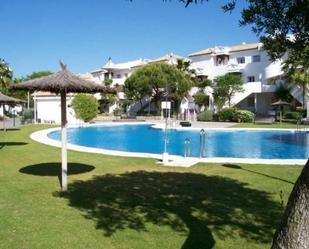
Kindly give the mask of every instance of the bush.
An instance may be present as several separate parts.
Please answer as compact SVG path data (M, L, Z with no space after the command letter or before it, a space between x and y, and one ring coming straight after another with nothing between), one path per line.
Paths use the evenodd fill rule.
M290 119L297 120L302 118L302 113L298 112L286 112L283 114L283 118L286 119Z
M24 109L22 115L22 121L23 125L25 123L31 123L33 118L34 113L32 109Z
M113 112L114 116L119 116L123 113L122 112L121 108L116 108L116 110L115 108Z
M198 118L197 116L198 121L212 121L213 119L213 112L209 110L205 110L207 111L204 111L198 114Z
M234 121L241 123L250 123L254 122L255 114L249 111L245 110L236 110L233 120Z
M235 114L237 109L235 108L224 108L218 112L218 116L220 121L233 121L234 119Z
M305 109L297 109L296 111L300 114L301 118L305 118L307 115L307 110Z
M88 122L94 118L97 114L99 105L97 100L93 95L87 94L77 94L74 98L71 103L71 105L75 113L76 118L81 119L85 122Z

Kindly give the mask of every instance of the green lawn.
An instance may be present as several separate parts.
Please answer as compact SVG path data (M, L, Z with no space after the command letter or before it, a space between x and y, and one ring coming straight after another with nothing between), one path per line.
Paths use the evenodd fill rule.
M69 151L69 191L64 194L59 193L60 186L58 176L59 171L60 149L44 145L31 141L29 136L33 131L48 127L29 125L18 130L0 131L0 248L32 248L61 248L156 249L206 249L215 248L246 249L269 248L274 230L278 224L291 189L302 167L288 166L200 164L190 168L164 167L157 165L155 160L116 157L75 152Z
M309 126L301 124L303 125L298 126L295 124L290 123L286 123L282 122L284 123L263 124L249 123L240 123L233 126L233 127L240 128L275 128L292 129L298 129L296 128L305 129L309 129Z

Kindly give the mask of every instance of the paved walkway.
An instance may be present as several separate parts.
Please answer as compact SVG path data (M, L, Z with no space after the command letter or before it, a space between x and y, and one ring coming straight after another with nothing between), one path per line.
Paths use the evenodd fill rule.
M195 122L191 122L191 128L228 128L233 126L237 124L238 123L228 122L205 122L193 121ZM158 124L165 124L165 120L147 120L147 122L152 122ZM176 126L177 128L181 127L179 123L182 121L177 120L176 122ZM169 123L170 124L174 121L170 120Z

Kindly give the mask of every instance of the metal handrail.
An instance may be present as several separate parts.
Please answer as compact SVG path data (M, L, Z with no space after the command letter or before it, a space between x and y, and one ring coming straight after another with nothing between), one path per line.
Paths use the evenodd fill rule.
M205 154L205 147L206 137L206 133L204 129L201 129L200 134L200 158L207 156Z
M184 142L184 156L185 158L190 156L190 146L191 142L189 138L186 138Z

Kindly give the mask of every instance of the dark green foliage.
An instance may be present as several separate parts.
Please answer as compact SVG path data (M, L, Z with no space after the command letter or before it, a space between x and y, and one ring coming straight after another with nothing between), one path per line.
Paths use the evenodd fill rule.
M231 106L231 98L238 92L242 92L244 91L243 86L243 82L240 76L240 75L231 74L227 74L222 76L218 76L214 81L213 88L213 93L214 99L216 103L219 108L225 104L225 102L228 102L228 105Z
M307 114L307 110L305 109L299 109L296 111L300 114L301 118L305 118Z
M71 105L74 111L77 118L81 119L85 122L88 122L94 118L97 114L99 105L97 100L93 95L87 94L77 94L74 98L71 103Z
M224 108L218 112L218 116L220 121L234 121L234 119L236 112L237 109L235 108Z
M191 65L191 61L182 59L177 59L177 63L176 68L192 78L192 80L196 77L196 73L195 69L191 69L190 67Z
M166 87L170 97L171 98L177 101L181 99L187 92L191 88L192 84L190 77L180 70L175 66L164 63L156 63L152 64L149 64L140 68L133 72L131 76L125 81L124 91L127 97L140 102L142 98L151 95L156 103L161 99L163 91Z
M298 112L286 112L283 114L283 118L285 119L289 119L298 120L302 118L302 113Z
M213 121L213 112L211 110L207 110L205 111L204 111L198 114L198 118L197 116L198 121Z
M12 71L9 67L8 63L7 63L2 59L0 57L0 90L8 88L9 84L11 81L13 76L13 72Z
M34 118L34 113L32 109L24 109L22 113L22 123L32 123L32 119Z
M106 86L111 86L113 82L113 80L111 79L108 79L104 80L105 87Z
M309 1L302 1L280 0L272 1L257 0L253 1L249 1L249 6L242 11L242 20L240 21L241 25L252 25L252 31L261 36L261 40L272 59L276 59L281 58L284 53L289 52L289 57L286 64L285 71L294 71L300 64L306 68L309 68L309 20L308 16L309 10ZM294 38L288 36L292 34Z
M204 106L208 106L209 102L209 96L205 94L202 92L198 92L195 96L194 94L194 99L196 104L200 107Z
M53 72L46 70L44 71L37 71L32 73L25 78L25 80L28 80L40 78L46 76L51 75Z
M115 94L111 94L107 93L105 94L101 94L101 98L102 97L100 101L99 102L100 106L100 110L103 112L108 112L108 110L109 106L116 102L117 98Z
M121 108L118 108L114 109L113 113L115 117L116 116L120 116L122 112Z
M276 89L275 93L274 94L278 100L279 99L280 99L287 102L291 102L293 98L293 97L290 93L290 87L289 87L285 85L279 85Z
M247 110L236 110L233 118L233 121L240 123L250 123L254 122L255 116L255 114Z
M243 123L251 123L254 121L255 115L255 114L247 110L239 110L236 108L223 108L222 110L218 112L218 117L220 121L229 121Z
M212 86L212 81L208 79L205 79L200 77L196 77L194 82L195 86L199 88L200 89L204 89L209 86Z

